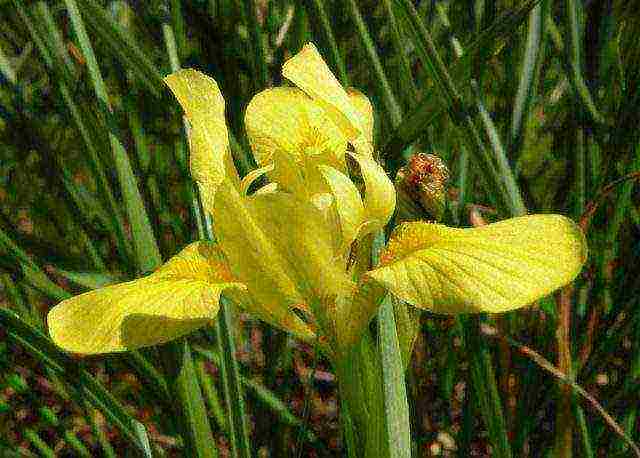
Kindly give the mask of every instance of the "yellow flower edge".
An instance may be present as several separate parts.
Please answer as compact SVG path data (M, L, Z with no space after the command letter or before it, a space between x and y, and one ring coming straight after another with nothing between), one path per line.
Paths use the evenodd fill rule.
M587 245L581 229L571 220L559 215L530 215L510 219L478 228L464 229L450 228L443 225L420 222L403 223L396 229L381 257L381 266L366 274L385 287L396 296L414 306L438 313L450 314L487 312L494 313L510 311L527 305L572 281L579 273L587 257Z
M192 178L197 182L200 189L204 208L211 213L216 189L225 180L230 180L235 186L239 186L239 178L230 153L227 127L225 119L225 101L215 80L204 74L192 69L182 69L164 78L164 82L171 90L182 107L190 125L190 130L188 135L190 150L190 166Z
M243 284L233 281L217 246L209 242L195 242L186 247L154 273L143 278L102 288L84 293L61 302L49 311L47 319L50 334L56 345L69 352L87 355L126 351L166 342L178 338L210 323L218 313L220 293L225 290L235 290L240 294L245 288Z

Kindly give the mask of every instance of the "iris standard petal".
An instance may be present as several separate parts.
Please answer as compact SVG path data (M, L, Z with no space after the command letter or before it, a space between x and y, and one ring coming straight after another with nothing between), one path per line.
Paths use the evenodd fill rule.
M346 172L345 155L347 143L346 139L321 108L309 97L297 88L280 87L266 90L256 95L248 105L245 115L245 125L249 141L256 161L263 166L271 164L275 165L274 169L268 173L270 179L280 184L282 189L307 197L314 194L328 191L315 165L324 164Z
M351 244L356 238L361 227L365 220L365 209L359 191L348 176L331 167L325 166L320 166L320 170L327 183L331 190L335 204L335 209L341 233L341 238L338 251L341 255L345 255Z
M364 203L365 209L365 218L369 224L369 232L379 229L385 226L393 214L396 203L396 193L394 185L388 177L384 169L370 156L364 154L354 153L349 155L358 163L364 181L365 191Z
M339 131L332 121L316 103L302 91L296 88L286 87L278 87L265 90L254 96L247 107L245 114L245 127L256 161L261 165L272 163L274 154L287 153L299 159L308 147L322 148L337 158L343 157L346 146L346 138Z
M92 354L125 351L169 341L189 333L209 323L217 315L220 294L227 289L243 290L245 286L233 280L217 246L209 242L196 242L189 245L155 272L147 277L124 283L109 286L82 294L61 302L49 312L47 319L50 334L56 344L67 351L83 354Z
M473 229L458 229L422 222L404 223L397 228L381 258L381 266L367 274L384 286L401 299L415 306L431 310L437 313L504 312L525 306L572 281L580 271L587 257L586 241L581 230L573 221L558 215L528 215Z
M300 52L285 62L282 69L283 76L293 83L315 101L320 104L346 137L350 141L364 133L360 112L354 107L347 93L324 61L313 43L307 43Z
M191 127L189 135L190 153L190 165L192 178L199 184L204 208L211 213L213 206L213 198L217 187L226 177L238 186L239 180L229 149L228 134L225 119L225 102L216 82L211 78L197 71L190 69L184 69L167 76L164 80L176 97L183 109Z

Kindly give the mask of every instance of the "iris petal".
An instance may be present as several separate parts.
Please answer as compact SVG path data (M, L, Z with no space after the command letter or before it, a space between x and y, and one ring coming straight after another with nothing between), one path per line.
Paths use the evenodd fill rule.
M225 290L234 290L241 294L245 286L233 280L217 246L208 242L196 242L189 245L155 272L147 277L94 290L63 301L50 310L47 319L50 333L55 343L65 350L82 354L92 354L125 351L170 341L208 324L214 319L219 308L219 296Z
M531 303L573 280L580 271L587 255L585 238L578 226L567 218L557 215L532 215L511 219L474 229L456 229L437 224L420 222L404 223L395 232L381 258L381 267L367 273L401 299L415 306L431 310L437 313L504 312L519 308Z

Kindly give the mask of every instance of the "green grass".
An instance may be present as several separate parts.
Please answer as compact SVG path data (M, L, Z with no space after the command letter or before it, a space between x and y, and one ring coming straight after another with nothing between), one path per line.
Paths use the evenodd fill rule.
M450 1L368 0L328 1L256 0L105 2L94 0L30 1L0 1L0 454L96 456L217 456L230 449L233 456L347 456L347 446L372 435L386 456L429 456L439 447L446 456L631 456L640 436L637 420L640 368L640 266L640 214L637 175L616 181L640 169L640 48L640 18L631 3L620 1ZM403 351L411 335L411 312L404 305L385 302L366 342L347 368L362 370L380 399L367 433L360 431L362 402L341 403L329 362L312 346L297 341L225 302L216 325L177 343L124 355L81 359L63 353L47 338L44 317L49 307L75 293L107 283L148 273L192 240L212 237L190 180L182 113L161 82L163 76L181 67L193 67L214 76L224 93L233 157L243 175L254 166L243 126L243 109L257 91L282 83L281 64L309 41L314 41L339 80L368 94L376 109L376 151L392 177L412 152L430 152L444 159L451 173L445 224L470 227L472 204L490 207L482 214L489 222L526 213L560 213L578 220L598 200L588 228L589 260L571 290L542 300L532 308L506 315L453 318L421 313L414 349L403 376ZM375 350L374 361L361 360Z

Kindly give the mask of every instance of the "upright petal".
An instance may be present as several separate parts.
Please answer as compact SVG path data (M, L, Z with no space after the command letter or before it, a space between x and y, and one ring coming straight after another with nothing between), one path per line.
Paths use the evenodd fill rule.
M345 154L347 141L320 106L298 89L281 87L265 90L255 96L248 106L245 115L245 124L248 136L255 158L260 165L274 164L275 168L268 173L271 180L277 182L283 190L289 191L307 199L314 194L328 192L326 184L317 170L317 165L322 164L346 171Z
M374 133L374 114L373 107L368 97L358 90L354 88L348 88L347 91L350 102L357 111L359 115L362 135L352 140L352 144L354 145L356 152L373 157Z
M196 242L189 245L150 276L132 281L109 286L82 294L61 302L50 311L47 318L50 334L56 344L67 351L83 354L93 354L131 350L141 347L167 342L208 324L218 314L220 293L226 289L243 290L245 286L233 280L217 246L208 242Z
M456 229L437 224L420 222L404 223L396 230L381 258L381 267L367 273L401 299L415 306L431 310L437 313L503 312L519 308L531 303L573 280L581 269L587 255L585 238L578 226L567 218L557 215L532 215L511 219L474 229Z
M395 209L396 201L396 193L394 185L388 177L385 171L371 156L356 153L349 155L358 163L364 181L365 189L365 193L364 202L366 219L369 223L369 232L384 227L392 216Z
M359 191L348 176L331 167L325 166L320 166L320 170L331 190L334 199L337 218L340 226L341 238L339 249L340 255L345 254L345 252L356 238L361 227L365 220L365 209Z
M287 153L299 160L308 148L316 148L328 153L335 158L343 160L347 140L328 117L320 106L299 89L287 87L279 87L265 90L254 96L247 107L245 114L245 127L256 161L261 165L266 165L272 162L275 154Z
M321 105L350 142L365 131L360 118L360 113L353 105L347 93L326 64L313 43L307 43L300 52L291 58L283 65L282 72L283 76L289 80Z
M224 115L225 102L216 82L211 78L197 71L190 69L184 69L167 76L164 80L174 94L184 110L191 127L189 135L190 151L190 165L192 177L199 185L205 210L211 212L213 206L213 197L218 186L226 177L238 184L238 178L229 149L228 134Z

